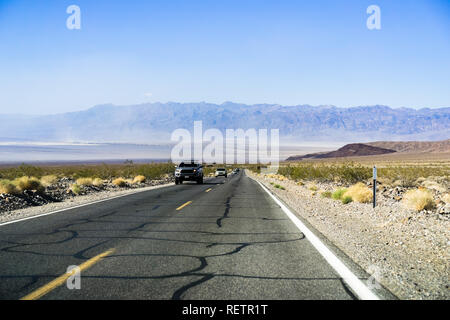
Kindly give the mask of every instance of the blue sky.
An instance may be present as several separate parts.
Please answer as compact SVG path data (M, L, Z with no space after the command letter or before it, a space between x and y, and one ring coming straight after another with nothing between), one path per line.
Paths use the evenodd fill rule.
M202 101L217 103L228 101L247 103L276 103L285 105L308 104L315 105L328 104L342 107L381 104L397 107L450 107L450 1L381 1L377 0L339 1L232 1L144 1L82 0L26 1L0 0L0 113L48 114L80 110L103 103L128 104L161 101L195 102ZM66 25L66 8L73 3L81 8L81 30L67 30ZM381 30L367 30L367 6L377 4L381 10Z

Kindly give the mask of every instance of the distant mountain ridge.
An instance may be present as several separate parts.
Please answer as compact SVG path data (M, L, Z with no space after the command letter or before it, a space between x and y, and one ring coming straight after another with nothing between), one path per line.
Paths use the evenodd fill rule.
M220 104L202 103L152 103L128 106L100 105L83 111L51 115L38 116L0 115L0 136L2 140L65 141L99 142L150 143L168 142L172 131L179 128L192 130L194 121L203 120L203 130L214 128L221 130L242 128L269 129L279 129L282 141L294 141L299 143L307 141L337 141L350 142L354 141L429 140L442 140L450 137L450 108L429 109L427 108L418 110L406 108L393 109L386 106L368 106L348 108L340 108L332 106L311 106L307 105L287 106L272 104L247 105L230 102Z
M382 141L367 143L367 145L383 148L393 149L398 152L407 153L450 153L450 139L440 141L410 141L406 142L390 141Z

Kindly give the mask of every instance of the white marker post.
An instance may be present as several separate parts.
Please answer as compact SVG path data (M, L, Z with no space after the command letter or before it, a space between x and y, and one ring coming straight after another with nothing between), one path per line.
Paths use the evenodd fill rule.
M375 165L373 168L373 208L377 207L376 206L376 187L377 173L377 169Z

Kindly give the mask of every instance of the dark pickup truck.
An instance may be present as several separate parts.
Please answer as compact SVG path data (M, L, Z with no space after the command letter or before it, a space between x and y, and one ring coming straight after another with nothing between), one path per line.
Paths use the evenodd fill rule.
M188 163L181 162L176 168L175 171L175 184L180 184L184 182L182 181L195 181L199 184L203 184L203 166L194 162Z

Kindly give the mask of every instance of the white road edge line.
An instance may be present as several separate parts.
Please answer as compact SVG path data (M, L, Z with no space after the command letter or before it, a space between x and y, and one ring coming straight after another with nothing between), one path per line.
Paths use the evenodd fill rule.
M315 248L350 287L359 298L363 300L379 300L380 298L376 295L355 275L349 270L347 266L336 257L327 246L323 244L321 240L312 232L308 229L304 223L299 219L279 200L260 182L252 178L255 181L264 189L281 208Z
M37 218L57 213L70 210L87 206L94 204L111 200L131 195L143 192L161 188L170 186L173 184L165 184L161 185L155 186L155 188L143 190L136 190L136 191L121 195L94 201L83 204L70 207L50 212L27 217L14 220L2 223L0 223L0 227L6 225L15 223L23 221Z

